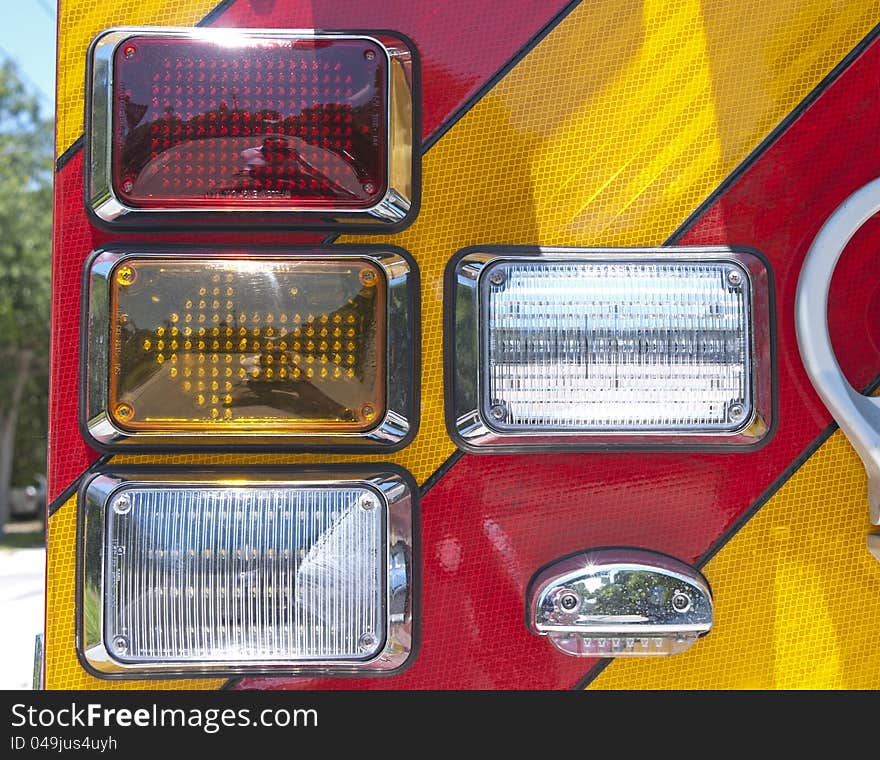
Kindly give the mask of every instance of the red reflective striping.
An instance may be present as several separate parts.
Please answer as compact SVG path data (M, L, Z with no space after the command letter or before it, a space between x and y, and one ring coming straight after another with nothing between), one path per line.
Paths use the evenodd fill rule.
M84 262L92 249L111 240L128 240L170 242L167 236L143 234L135 235L112 235L99 231L88 223L83 206L82 185L82 152L78 151L56 176L55 197L55 237L54 244L50 390L49 405L48 497L50 501L65 489L93 462L97 455L81 438L77 422L80 324L81 275ZM200 235L174 236L173 242L252 244L277 244L316 243L322 240L322 234L277 233L216 233Z
M235 0L228 8L210 21L212 26L338 30L390 29L404 33L415 42L422 61L423 109L423 136L427 137L471 97L548 22L568 4L559 0L509 0L502 5L491 0L450 0L446 2L427 3L408 0L387 0L383 2L365 2L361 0L337 0L331 3L317 3L312 0Z
M694 562L729 528L831 421L802 369L795 339L793 309L797 280L805 253L825 219L852 192L880 174L880 154L875 137L880 127L880 43L874 43L697 222L682 244L752 245L767 254L776 273L779 362L779 430L769 445L757 453L706 455L650 454L510 456L464 456L423 500L423 647L413 667L400 676L373 682L331 679L300 681L244 679L240 687L327 688L572 688L596 660L577 660L556 654L549 643L524 632L524 590L532 574L544 564L570 552L609 544L645 546ZM878 286L873 274L880 241L880 220L873 220L853 239L842 264L830 299L831 323L840 362L856 385L864 386L880 371L876 329Z

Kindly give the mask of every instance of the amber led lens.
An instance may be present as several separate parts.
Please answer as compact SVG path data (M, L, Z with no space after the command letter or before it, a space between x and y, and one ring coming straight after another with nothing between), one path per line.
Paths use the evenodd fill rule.
M306 431L362 432L376 426L384 410L385 281L382 271L370 260L165 260L130 257L117 264L109 275L111 323L109 417L124 431L204 431L218 426L247 431L272 429Z

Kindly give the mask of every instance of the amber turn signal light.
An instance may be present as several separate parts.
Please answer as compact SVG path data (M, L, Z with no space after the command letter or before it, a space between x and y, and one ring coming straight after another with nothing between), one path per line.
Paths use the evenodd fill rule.
M397 251L337 254L335 250L322 253L237 252L101 251L94 256L89 267L89 318L83 380L85 429L98 446L208 444L233 440L267 446L397 446L405 442L414 426L413 271L409 259Z

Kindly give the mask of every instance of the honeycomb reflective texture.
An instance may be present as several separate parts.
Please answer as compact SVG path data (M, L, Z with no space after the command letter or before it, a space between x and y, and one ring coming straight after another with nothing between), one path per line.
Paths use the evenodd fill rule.
M430 134L483 85L485 81L503 66L537 31L568 4L565 0L507 0L504 13L499 13L496 0L445 0L433 4L428 13L424 4L404 0L386 0L382 3L348 0L224 0L222 11L211 15L210 26L231 27L344 30L349 29L390 29L405 32L415 41L426 66L423 70L423 89L427 95L422 109L424 135ZM58 65L57 154L61 154L81 135L83 128L82 90L87 45L99 31L115 25L193 26L222 3L218 0L149 0L133 3L122 0L110 0L96 4L87 0L60 0Z
M659 661L614 661L590 686L596 689L877 689L880 670L880 650L877 646L877 621L880 617L880 564L866 549L865 536L870 531L864 467L840 431L832 436L703 570L712 585L715 603L714 630L684 654Z
M76 657L75 640L76 511L76 497L72 497L50 519L48 529L47 576L46 658L46 689L217 689L223 685L224 680L212 679L107 681L93 677L84 670Z
M837 3L832 0L736 3L683 1L678 3L605 1L580 5L458 122L424 157L422 212L412 227L391 240L411 251L420 265L423 285L423 403L421 433L410 447L393 457L423 482L452 451L442 420L441 282L444 264L457 248L476 243L649 245L662 242L870 30L880 14L879 2ZM425 556L424 642L417 662L406 674L379 683L359 681L252 682L260 686L343 688L444 687L560 688L574 685L591 664L546 652L550 645L521 631L524 583L540 563L617 535L694 560L827 422L827 415L800 375L778 437L786 445L757 468L748 454L722 472L709 457L635 459L623 457L464 458L430 494L423 504ZM60 175L56 199L62 261L57 260L53 347L75 345L79 266L100 235L86 224L81 209L81 166L75 157ZM69 401L75 394L75 359L71 355L53 368L53 493L57 494L95 457L80 441ZM473 92L487 76L473 68L464 76L422 31L428 21L406 23L416 12L391 3L402 21L384 24L415 36L424 64L425 127L451 84L456 93ZM801 175L793 183L783 170L762 196L759 192L735 235L726 234L737 211L709 217L702 236L716 243L755 241L759 248L776 239L772 231L742 233L782 196L811 208ZM490 74L522 43L522 28L505 16L498 25L483 15L479 58ZM221 23L270 26L286 16L259 14L256 3L239 0L220 16ZM61 618L72 617L72 579L66 594L50 575L50 602ZM572 502L548 519L546 494L575 479ZM72 644L58 650L50 639L48 649L75 685ZM866 155L873 155L872 131L850 118L848 126ZM367 16L371 6L353 1L312 7L315 20L333 17L330 8L354 7ZM233 457L209 456L202 461L307 461L309 457ZM859 353L841 360L862 377L877 371ZM780 366L798 366L791 332L786 333ZM797 270L783 260L780 293L792 292ZM787 225L779 256L789 256L797 225ZM504 645L487 656L483 641L501 631ZM808 216L812 230L839 187ZM519 30L515 47L499 41L513 25ZM859 116L873 119L878 110L869 97ZM825 119L826 133L834 134L840 110ZM800 170L815 185L822 176L807 165ZM447 45L462 26L459 22L444 32ZM838 135L837 165L853 163L839 158L846 140ZM808 244L808 229L799 229L798 244ZM553 14L545 10L528 37ZM443 8L462 8L480 3L448 3ZM79 83L70 96L79 109ZM877 169L867 160L856 171ZM298 4L271 3L276 10Z
M182 2L169 2L165 0L141 0L135 4L127 0L103 0L99 4L82 0L59 0L58 23L56 126L56 154L62 154L83 132L83 94L86 54L89 43L101 31L112 26L135 25L163 26L194 25L217 4L217 0L186 0Z

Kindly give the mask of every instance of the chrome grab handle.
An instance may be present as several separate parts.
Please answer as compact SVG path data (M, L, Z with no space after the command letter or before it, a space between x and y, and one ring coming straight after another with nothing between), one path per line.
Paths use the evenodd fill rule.
M864 223L880 210L880 177L865 185L845 200L826 221L810 247L798 281L795 306L796 335L802 361L814 388L860 457L867 471L870 518L873 524L880 525L880 399L865 396L850 385L837 362L831 343L827 317L828 293L835 268L847 244Z

